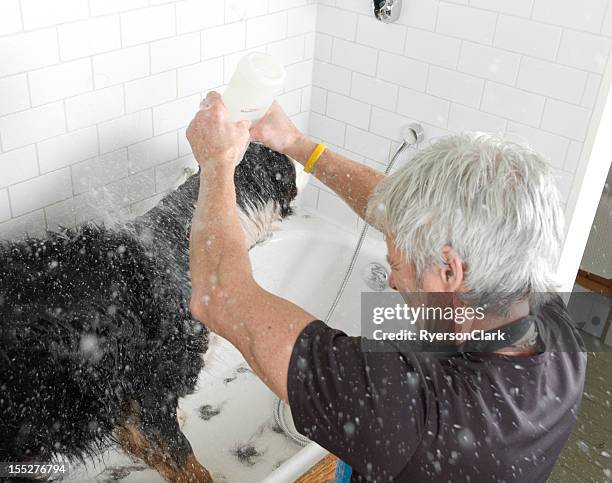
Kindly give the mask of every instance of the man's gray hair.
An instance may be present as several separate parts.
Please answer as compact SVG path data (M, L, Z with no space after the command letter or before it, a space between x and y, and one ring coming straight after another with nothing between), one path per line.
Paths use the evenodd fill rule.
M489 311L504 312L511 304L529 297L533 298L556 290L555 274L560 253L564 222L557 189L547 162L532 149L491 134L467 133L442 138L419 152L401 169L381 182L369 202L368 216L394 237L395 244L407 260L415 263L418 278L434 262L442 265L442 250L445 245L451 245L465 262L465 293L458 294L467 305L488 307Z

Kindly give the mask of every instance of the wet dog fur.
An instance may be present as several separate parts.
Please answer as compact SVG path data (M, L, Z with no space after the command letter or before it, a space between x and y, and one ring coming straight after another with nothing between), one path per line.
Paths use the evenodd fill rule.
M208 330L191 318L189 313L190 281L188 269L189 233L199 187L198 174L165 197L155 208L132 222L112 228L92 224L48 234L44 239L28 238L0 243L0 461L25 462L47 462L58 456L78 461L94 455L112 443L119 443L125 451L142 459L170 481L211 481L210 476L195 458L189 443L180 430L176 415L178 400L194 391L208 345ZM288 216L297 193L294 166L286 157L253 143L235 173L237 201L242 225L250 247L267 236L274 222Z

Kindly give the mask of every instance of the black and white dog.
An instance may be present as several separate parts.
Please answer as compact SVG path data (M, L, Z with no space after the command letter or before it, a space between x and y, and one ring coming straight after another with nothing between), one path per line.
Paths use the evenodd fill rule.
M210 475L194 456L189 443L180 430L176 414L178 399L193 392L208 344L208 329L191 319L188 307L191 289L188 268L189 233L199 187L199 176L193 176L145 215L129 223L112 229L92 224L48 235L45 239L26 239L15 242L0 242L0 462L48 462L58 456L79 461L115 442L130 454L142 459L170 482L211 481ZM288 216L297 193L295 167L289 159L260 145L252 144L235 173L237 200L242 224L250 247L269 234L273 223Z

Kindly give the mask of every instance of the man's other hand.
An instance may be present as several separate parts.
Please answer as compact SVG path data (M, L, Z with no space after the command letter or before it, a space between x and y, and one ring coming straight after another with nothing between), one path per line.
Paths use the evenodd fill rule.
M251 128L251 137L255 140L261 142L271 149L284 154L292 156L295 145L304 137L293 123L278 103L275 100L267 113L257 122Z

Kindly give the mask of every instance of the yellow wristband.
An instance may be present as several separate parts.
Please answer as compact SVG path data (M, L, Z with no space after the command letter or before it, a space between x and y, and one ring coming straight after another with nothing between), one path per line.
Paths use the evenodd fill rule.
M315 165L322 155L326 149L326 145L322 144L318 144L305 165L304 172L311 173Z

